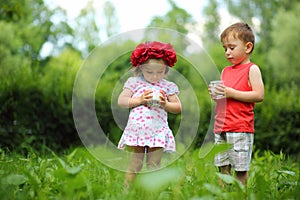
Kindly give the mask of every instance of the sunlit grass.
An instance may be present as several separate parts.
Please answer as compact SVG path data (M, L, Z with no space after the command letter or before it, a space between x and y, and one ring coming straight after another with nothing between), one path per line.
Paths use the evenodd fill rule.
M136 181L131 190L125 192L123 186L124 172L110 168L102 163L84 148L75 148L61 155L50 152L46 155L40 155L36 152L29 152L27 156L23 156L0 149L0 193L1 199L297 199L299 196L299 164L290 160L283 154L276 155L269 151L263 152L256 151L251 165L247 187L242 186L236 179L230 176L218 173L213 164L210 153L203 157L199 149L188 152L182 156L172 164L160 170L146 173L142 173L137 177ZM226 183L223 187L218 184L219 179Z

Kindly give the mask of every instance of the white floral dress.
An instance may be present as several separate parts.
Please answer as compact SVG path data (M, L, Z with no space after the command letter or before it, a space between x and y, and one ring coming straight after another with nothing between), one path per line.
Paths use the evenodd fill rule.
M176 152L175 140L172 132L168 125L167 116L167 112L161 107L145 105L141 105L131 109L129 116L128 121L118 145L118 149L124 149L125 145L132 146L140 146L159 147L163 147L166 152ZM132 77L127 80L124 87L130 89L133 93L133 97L137 97L142 95L146 90L152 89L161 90L165 90L166 96L179 93L178 87L175 83L168 81L164 79L156 83L150 83L145 80L141 75L137 77Z

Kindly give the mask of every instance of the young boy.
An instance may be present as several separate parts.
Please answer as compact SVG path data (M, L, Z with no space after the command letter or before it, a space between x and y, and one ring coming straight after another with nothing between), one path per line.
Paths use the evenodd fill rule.
M230 26L223 31L220 38L224 48L226 58L232 65L224 68L221 75L222 84L217 85L215 91L219 98L221 94L225 97L220 99L215 97L211 91L211 86L209 89L211 96L216 102L216 112L214 128L215 140L215 144L225 143L232 144L232 148L225 152L220 153L215 156L215 164L219 169L221 173L231 174L231 168L233 168L237 179L244 185L246 184L251 158L254 135L254 103L263 101L264 97L264 85L259 67L250 61L250 57L254 47L255 38L252 29L245 23L237 23Z

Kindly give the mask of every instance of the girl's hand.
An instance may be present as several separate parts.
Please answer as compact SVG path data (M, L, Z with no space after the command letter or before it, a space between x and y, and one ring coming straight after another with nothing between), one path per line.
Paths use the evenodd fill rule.
M176 94L170 95L167 98L166 96L166 92L162 90L161 89L161 94L162 94L160 98L161 101L160 102L161 106L168 112L170 112L176 114L180 113L181 111L181 104L180 100Z
M132 108L137 106L146 104L148 102L152 99L152 91L150 90L145 91L141 96L137 97L132 97L133 93L132 91L126 88L120 93L118 100L118 104L120 107L127 108Z
M160 96L160 104L164 107L167 102L166 96L166 92L162 90L160 90L161 95Z
M151 90L146 90L139 98L140 105L145 104L150 101L151 101L152 97L153 97L152 95L153 91Z

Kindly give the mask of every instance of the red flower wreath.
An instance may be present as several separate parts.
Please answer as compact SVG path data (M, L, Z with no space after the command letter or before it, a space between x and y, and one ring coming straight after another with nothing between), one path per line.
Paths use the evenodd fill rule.
M162 42L153 41L153 42L140 43L132 53L131 58L131 62L133 66L137 67L149 59L163 59L169 67L173 67L175 63L177 60L176 53L174 49L171 44L162 43Z

